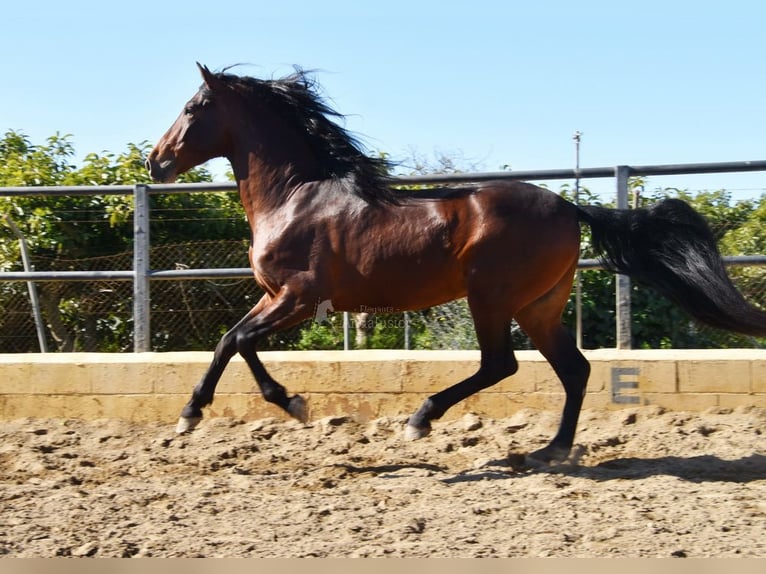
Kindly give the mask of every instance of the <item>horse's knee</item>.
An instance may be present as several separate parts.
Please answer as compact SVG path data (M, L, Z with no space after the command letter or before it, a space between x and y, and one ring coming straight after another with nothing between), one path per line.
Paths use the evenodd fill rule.
M254 354L256 350L256 337L249 331L240 330L233 334L233 342L238 353L244 357Z
M214 351L214 360L219 360L223 357L226 361L237 352L237 336L235 330L229 330L219 340Z

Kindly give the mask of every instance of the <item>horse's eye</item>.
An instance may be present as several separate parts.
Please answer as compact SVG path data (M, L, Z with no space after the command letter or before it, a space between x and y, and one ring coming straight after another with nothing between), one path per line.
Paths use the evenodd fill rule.
M191 103L187 104L184 110L184 114L188 116L192 116L201 109L206 107L211 104L211 100L206 99L199 102Z

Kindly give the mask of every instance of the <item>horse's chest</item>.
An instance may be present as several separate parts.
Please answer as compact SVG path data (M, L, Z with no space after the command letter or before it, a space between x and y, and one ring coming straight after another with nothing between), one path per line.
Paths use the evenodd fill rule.
M273 280L279 281L282 275L293 273L298 270L307 269L310 255L314 241L314 235L309 229L302 229L295 226L284 226L263 228L254 233L250 253L251 264L257 276L262 276L266 281Z

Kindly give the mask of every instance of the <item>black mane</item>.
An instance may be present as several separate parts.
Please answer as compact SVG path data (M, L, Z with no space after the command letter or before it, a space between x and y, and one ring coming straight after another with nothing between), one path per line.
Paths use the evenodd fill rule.
M334 110L322 99L317 82L306 71L297 68L293 74L279 79L263 80L246 76L239 76L223 72L214 74L219 79L240 93L254 105L262 106L267 105L305 136L310 147L316 155L324 172L324 176L370 202L397 203L396 192L390 188L388 178L389 162L381 157L371 157L365 154L358 139L332 120L345 118L342 114Z

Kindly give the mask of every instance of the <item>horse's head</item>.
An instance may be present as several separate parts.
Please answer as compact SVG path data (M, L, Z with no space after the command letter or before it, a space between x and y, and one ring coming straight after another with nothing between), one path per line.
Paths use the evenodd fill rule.
M324 102L313 79L301 69L286 78L265 80L223 73L212 73L205 67L198 64L204 84L186 105L178 118L153 149L146 162L151 177L158 182L173 182L178 175L214 157L227 157L238 181L248 181L257 189L275 188L278 195L285 184L295 185L302 182L336 179L352 176L354 192L369 201L394 201L386 179L380 176L388 169L387 161L367 156L353 136L332 120L343 117Z
M146 167L154 181L172 183L178 175L212 158L226 155L227 134L226 123L222 115L223 106L221 101L224 91L220 80L204 66L197 63L204 82L197 93L187 102L178 118L157 143L146 161Z

